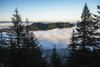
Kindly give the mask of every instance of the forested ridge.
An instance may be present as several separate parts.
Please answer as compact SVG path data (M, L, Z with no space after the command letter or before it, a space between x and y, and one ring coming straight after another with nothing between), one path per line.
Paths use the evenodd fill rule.
M74 26L73 24L67 22L65 23L61 22L51 23L44 23L38 22L40 23L34 23L30 25L29 26L29 30L48 30L56 28L66 28Z

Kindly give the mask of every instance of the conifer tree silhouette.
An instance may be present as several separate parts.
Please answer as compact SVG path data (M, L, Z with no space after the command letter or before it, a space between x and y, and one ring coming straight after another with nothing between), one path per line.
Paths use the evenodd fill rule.
M59 56L56 51L56 46L54 44L54 47L52 51L51 62L51 67L61 67L61 60Z

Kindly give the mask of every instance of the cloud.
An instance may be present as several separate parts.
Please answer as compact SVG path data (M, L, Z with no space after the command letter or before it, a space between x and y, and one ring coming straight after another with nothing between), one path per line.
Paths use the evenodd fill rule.
M70 40L72 32L73 29L77 27L70 27L72 28L68 28L58 29L58 28L50 30L43 31L39 30L41 31L33 31L33 32L36 36L37 40L38 39L40 46L41 44L43 48L46 49L51 49L55 46L53 45L56 45L57 49L64 48L68 47L67 46L70 42ZM3 27L8 26L12 26L12 23L1 23L0 26L5 26ZM5 37L6 37L6 36L4 33Z
M58 49L62 48L66 48L69 43L70 43L70 37L71 39L72 30L76 27L70 27L72 28L68 28L58 29L58 28L50 30L44 31L36 31L32 32L36 35L36 37L38 40L40 44L40 46L41 44L43 48L46 49L52 49L54 46L55 44Z

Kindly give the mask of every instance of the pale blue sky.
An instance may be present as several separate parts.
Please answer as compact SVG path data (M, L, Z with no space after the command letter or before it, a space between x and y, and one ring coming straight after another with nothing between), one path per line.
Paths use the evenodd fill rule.
M97 13L97 5L100 5L100 0L0 0L0 21L11 21L12 14L14 14L14 11L16 7L17 7L21 16L23 21L26 19L24 18L28 18L31 21L75 21L80 20L80 18L83 8L85 4L85 2L86 2L91 12L95 14Z

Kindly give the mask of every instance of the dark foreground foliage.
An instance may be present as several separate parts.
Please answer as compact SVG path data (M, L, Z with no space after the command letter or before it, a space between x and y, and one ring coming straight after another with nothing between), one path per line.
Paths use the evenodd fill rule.
M81 17L82 21L77 23L77 29L76 27L77 32L76 34L73 30L73 32L70 46L69 47L69 54L71 55L69 55L65 64L65 67L99 67L100 65L100 34L97 32L96 32L99 28L100 30L100 27L97 21L93 21L93 19L86 3L84 8L83 11L83 12Z
M41 46L39 46L39 44L36 39L34 34L28 31L28 26L24 27L22 24L21 18L19 14L17 9L16 8L15 13L13 16L14 16L12 19L13 27L12 25L10 33L7 41L6 38L4 41L1 36L1 44L2 46L0 48L0 67L46 67L47 65L46 61L45 60L42 56L43 50ZM26 24L28 25L28 20L26 20Z
M57 53L55 46L54 47L52 51L52 53L50 63L47 63L45 58L43 56L43 50L41 46L39 46L39 44L35 36L30 30L45 30L57 28L64 28L74 26L68 23L53 23L49 24L35 23L31 25L28 25L28 19L26 19L26 25L23 25L22 21L17 9L15 10L15 14L13 16L12 21L13 25L10 30L9 33L9 37L5 39L2 37L2 33L1 31L0 38L0 67L99 67L100 65L100 33L97 32L98 29L100 29L100 16L96 15L95 14L93 19L91 12L88 8L87 4L85 4L83 11L81 18L83 20L77 23L76 34L74 30L73 31L73 32L70 45L68 46L69 54L65 57L68 57L63 59L65 60L62 64L62 59L60 57ZM99 11L100 10L100 6L98 6ZM97 12L100 14L100 11Z

